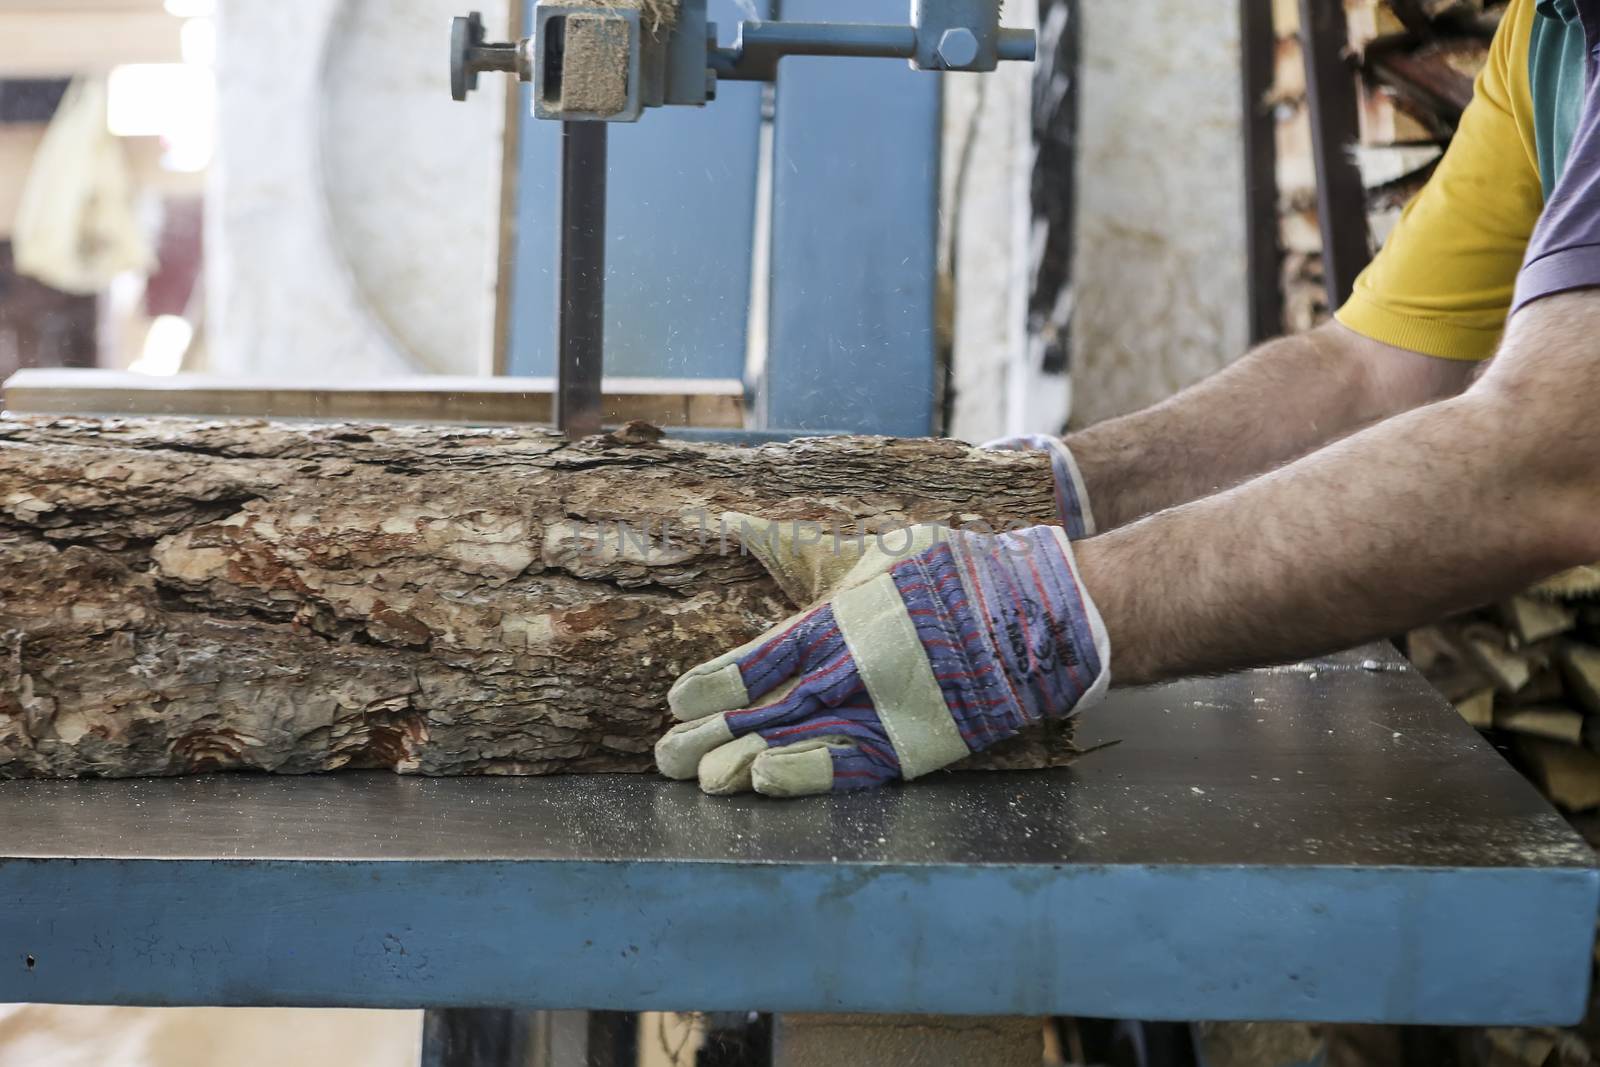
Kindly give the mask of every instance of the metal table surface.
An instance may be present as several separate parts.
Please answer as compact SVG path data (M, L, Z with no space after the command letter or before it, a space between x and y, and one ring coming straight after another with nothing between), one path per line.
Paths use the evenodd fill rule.
M1390 650L1372 649L1315 663L1119 694L1080 722L1086 741L1122 740L1062 772L946 776L881 793L790 802L704 798L693 787L642 776L438 781L359 773L306 779L228 776L181 780L0 784L0 1000L62 1003L916 1012L945 1014L1068 1013L1159 1019L1250 1018L1452 1023L1564 1023L1583 1013L1600 881L1593 854L1548 805Z

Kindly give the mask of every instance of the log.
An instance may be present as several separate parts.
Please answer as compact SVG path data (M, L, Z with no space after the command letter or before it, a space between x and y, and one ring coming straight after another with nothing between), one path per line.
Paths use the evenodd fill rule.
M1476 728L1487 729L1494 725L1495 690L1491 687L1479 690L1455 702L1455 708L1464 720Z
M1377 0L1344 0L1344 5L1350 53L1360 56L1371 43L1385 38L1404 34L1407 28L1388 3Z
M1360 145L1378 147L1415 144L1432 141L1444 132L1439 125L1430 124L1426 115L1420 117L1389 87L1363 81L1361 86L1359 118Z
M1541 659L1535 668L1531 679L1527 686L1513 696L1505 699L1504 703L1507 708L1523 708L1544 705L1570 705L1568 690L1559 666L1555 661ZM1541 653L1548 653L1547 649L1541 649Z
M668 441L644 425L577 443L537 430L227 421L0 417L0 777L141 776L252 769L291 774L363 767L426 775L649 771L653 743L669 723L664 694L680 672L750 638L796 609L759 565L716 529L723 512L735 511L884 535L911 521L1035 525L1055 516L1049 461L1039 454L986 453L952 441L821 438L751 450ZM1070 726L1058 725L984 757L987 767L1041 767L1071 758Z
M1372 59L1370 66L1373 77L1382 84L1388 85L1417 108L1453 128L1472 99L1475 75L1485 65L1488 48L1487 43L1476 40L1457 40L1412 51L1386 51Z
M1533 677L1536 659L1529 655L1510 649L1504 632L1494 625L1487 623L1473 623L1463 628L1462 633L1465 648L1478 667L1491 677L1498 692L1512 697L1529 684Z
M1559 659L1572 699L1580 706L1592 714L1600 715L1600 648L1572 641L1560 650Z
M1581 748L1533 737L1523 737L1518 740L1517 751L1543 787L1547 796L1564 810L1578 812L1600 807L1600 756Z
M1536 708L1499 711L1493 717L1493 724L1496 728L1515 733L1557 741L1576 746L1584 743L1584 717L1581 713L1562 707Z
M1577 613L1559 602L1523 595L1512 597L1500 605L1500 614L1520 642L1530 644L1563 634L1573 629L1577 623Z

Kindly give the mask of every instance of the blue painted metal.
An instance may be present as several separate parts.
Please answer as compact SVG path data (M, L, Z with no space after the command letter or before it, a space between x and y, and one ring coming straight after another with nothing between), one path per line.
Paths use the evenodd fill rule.
M911 5L911 23L875 24L860 22L806 22L795 19L787 7L781 22L745 22L732 49L720 49L711 56L711 64L721 78L774 81L783 59L798 56L845 56L907 59L919 70L993 71L1001 60L1032 61L1037 57L1037 34L1033 29L999 28L1000 5L993 0L918 0ZM859 9L846 10L844 17L859 18Z
M637 125L615 124L611 127L607 257L606 374L610 376L743 378L746 359L762 87L731 83L720 87L718 101L705 108L672 107L653 111ZM559 124L532 118L529 88L522 85L520 176L508 374L536 376L554 375L554 318L558 204ZM730 34L742 8L731 0L711 0L709 10Z
M1583 1014L1600 880L1592 853L1553 810L1396 656L1372 650L1313 664L1118 694L1081 725L1087 744L1124 739L1057 774L948 776L871 794L786 802L701 796L692 786L644 777L429 781L364 773L295 780L243 777L152 782L0 783L0 1000L66 1003L731 1010L1102 1015L1156 1019L1299 1019L1390 1023L1565 1024Z
M1590 949L1578 918L1594 916L1594 878L1587 872L1318 869L992 866L939 869L894 864L784 865L681 862L89 862L80 864L69 885L50 862L11 861L0 872L8 913L0 927L9 954L0 981L7 1001L112 1004L686 1010L1092 1015L1176 1020L1237 1017L1447 1024L1562 1024L1582 1016ZM1500 924L1471 923L1465 903L1517 919Z
M935 295L941 77L913 71L896 61L800 58L784 59L777 94L769 349L764 388L766 426L924 436L933 429L935 382ZM898 22L905 18L904 0L784 0L785 20Z
M769 346L760 422L801 432L875 432L917 437L933 431L935 377L934 319L940 95L938 75L914 72L894 60L796 58L784 61L777 94ZM661 377L744 377L747 345L760 118L760 86L726 81L711 108L664 108L639 124L612 128L609 211L606 374ZM557 130L531 117L524 106L509 373L540 376L552 375ZM900 0L788 0L785 19L904 21ZM733 0L713 0L710 11L726 38L745 13Z

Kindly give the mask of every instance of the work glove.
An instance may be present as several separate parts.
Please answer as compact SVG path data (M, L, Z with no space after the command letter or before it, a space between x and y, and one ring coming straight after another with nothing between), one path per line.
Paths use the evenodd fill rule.
M984 750L1046 717L1065 717L1100 700L1109 686L1110 647L1099 613L1080 581L1065 530L1050 525L992 536L924 525L865 539L843 576L818 570L820 554L837 546L773 534L773 523L752 528L746 519L742 537L783 584L832 586L825 600L734 651L691 670L670 689L669 706L680 721L656 746L657 765L669 778L697 779L706 793L729 794L752 790L776 797L869 789L899 778L912 780Z
M1075 541L1095 536L1097 532L1085 487L1076 461L1068 446L1060 438L1043 435L1026 435L995 440L982 446L985 450L1004 451L1045 451L1050 454L1055 482L1058 515L1071 540Z

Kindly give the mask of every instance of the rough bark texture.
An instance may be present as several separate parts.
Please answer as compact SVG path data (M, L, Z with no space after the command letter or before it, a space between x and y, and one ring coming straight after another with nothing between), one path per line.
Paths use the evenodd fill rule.
M986 454L955 443L867 438L814 440L750 450L659 441L648 426L575 444L545 432L505 429L38 418L0 422L0 776L162 775L230 769L301 773L359 766L425 774L645 771L667 718L664 693L678 673L754 635L795 609L753 559L716 535L717 517L729 510L879 531L907 521L1047 522L1053 513L1050 471L1040 455ZM986 758L988 766L1036 767L1064 761L1074 751L1064 726Z

